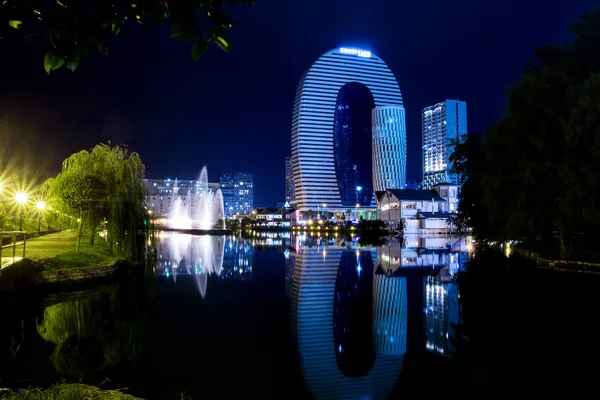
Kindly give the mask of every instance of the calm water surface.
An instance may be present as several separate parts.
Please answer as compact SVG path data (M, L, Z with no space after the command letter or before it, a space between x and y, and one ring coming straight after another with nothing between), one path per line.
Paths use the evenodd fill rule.
M6 318L0 329L3 350L0 387L24 387L50 384L63 378L98 384L108 388L128 388L126 392L149 399L176 399L183 393L193 398L310 398L371 399L397 398L427 388L427 393L447 393L451 386L475 387L489 382L495 365L504 372L504 360L495 353L497 335L490 333L487 358L499 361L466 366L461 345L454 340L461 313L457 285L450 279L467 262L466 239L457 237L430 238L408 237L401 243L393 241L377 247L362 246L345 238L314 238L284 234L256 234L250 238L198 236L162 232L156 236L157 262L149 274L136 270L113 286L45 297L40 305L4 304L2 308ZM555 322L549 312L547 318L522 333L525 338L530 330L540 329L540 335ZM507 321L499 321L495 329L505 329Z

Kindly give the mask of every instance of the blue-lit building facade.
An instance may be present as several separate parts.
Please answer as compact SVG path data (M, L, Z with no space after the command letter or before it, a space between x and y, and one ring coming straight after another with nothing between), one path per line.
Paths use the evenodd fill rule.
M237 172L235 173L225 173L220 175L220 186L223 196L225 216L227 216L238 213L245 214L251 213L254 207L253 198L254 200L253 189L253 175L248 173Z
M399 171L400 182L404 179L405 159L400 155L405 154L406 133L402 98L399 86L393 74L384 61L369 51L350 48L336 48L322 55L303 75L297 89L292 123L291 166L293 173L289 180L294 186L292 206L301 211L314 210L326 203L326 209L339 210L352 209L357 206L374 208L374 176L381 176L384 171ZM379 162L379 152L373 152L373 116L393 115L394 123L378 124L376 145L387 143L384 138L394 138L394 150L400 157L390 157L384 162ZM386 111L372 111L376 108L395 107ZM385 157L392 155L385 147ZM381 151L384 147L376 146Z
M373 183L375 191L382 191L390 189L403 189L406 185L406 162L407 158L406 143L405 111L404 107L392 106L376 107L372 111L372 153L373 175Z
M446 100L423 109L422 114L423 178L423 189L430 190L438 183L447 180L454 185L458 185L458 177L450 172L452 166L449 159L450 155L453 151L452 141L460 139L462 135L467 134L467 102L456 100Z

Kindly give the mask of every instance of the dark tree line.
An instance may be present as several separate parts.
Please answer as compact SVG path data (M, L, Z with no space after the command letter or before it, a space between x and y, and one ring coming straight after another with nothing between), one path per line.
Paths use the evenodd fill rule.
M463 183L461 198L459 223L473 228L473 233L478 239L491 241L520 240L536 243L554 243L562 260L594 247L593 238L600 230L600 7L585 14L571 27L576 39L561 46L542 47L536 51L537 63L529 66L510 93L506 115L482 138L470 136L458 146L452 157L453 164Z

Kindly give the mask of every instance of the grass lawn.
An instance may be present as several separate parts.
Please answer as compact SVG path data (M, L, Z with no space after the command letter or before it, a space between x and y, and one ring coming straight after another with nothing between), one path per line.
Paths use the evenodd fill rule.
M135 400L139 398L114 390L102 390L96 387L80 384L58 384L48 389L34 389L24 390L17 394L10 394L3 397L0 391L0 398L10 400L82 400L86 399L101 400Z
M73 236L67 246L62 249L59 254L51 258L40 259L40 262L45 266L46 270L54 270L75 268L111 266L122 257L112 255L107 244L100 236L96 238L94 246L89 244L90 236L84 236L81 238L80 251L76 253L76 248L77 238Z

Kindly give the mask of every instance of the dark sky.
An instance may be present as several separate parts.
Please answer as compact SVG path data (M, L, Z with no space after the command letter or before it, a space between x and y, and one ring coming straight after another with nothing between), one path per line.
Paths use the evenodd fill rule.
M132 24L122 32L108 57L96 55L84 60L75 73L62 69L48 77L42 67L43 50L21 41L0 40L0 134L4 145L0 153L0 164L35 163L38 174L58 173L61 161L72 152L103 142L124 143L141 155L150 178L175 177L194 180L205 163L213 182L221 172L242 171L255 174L255 205L271 205L284 196L284 158L289 154L292 111L296 87L303 71L323 53L338 46L359 46L373 51L387 63L399 82L407 112L408 150L408 180L421 178L420 109L449 97L467 101L469 132L479 134L489 128L504 113L507 91L533 57L533 51L537 45L563 42L571 38L568 27L577 17L597 4L597 0L550 1L546 0L457 0L403 1L305 0L301 1L259 0L251 7L240 6L231 12L234 24L229 33L234 49L230 55L213 46L196 64L190 59L190 45L170 38L167 29ZM16 154L25 155L25 160L11 161Z

